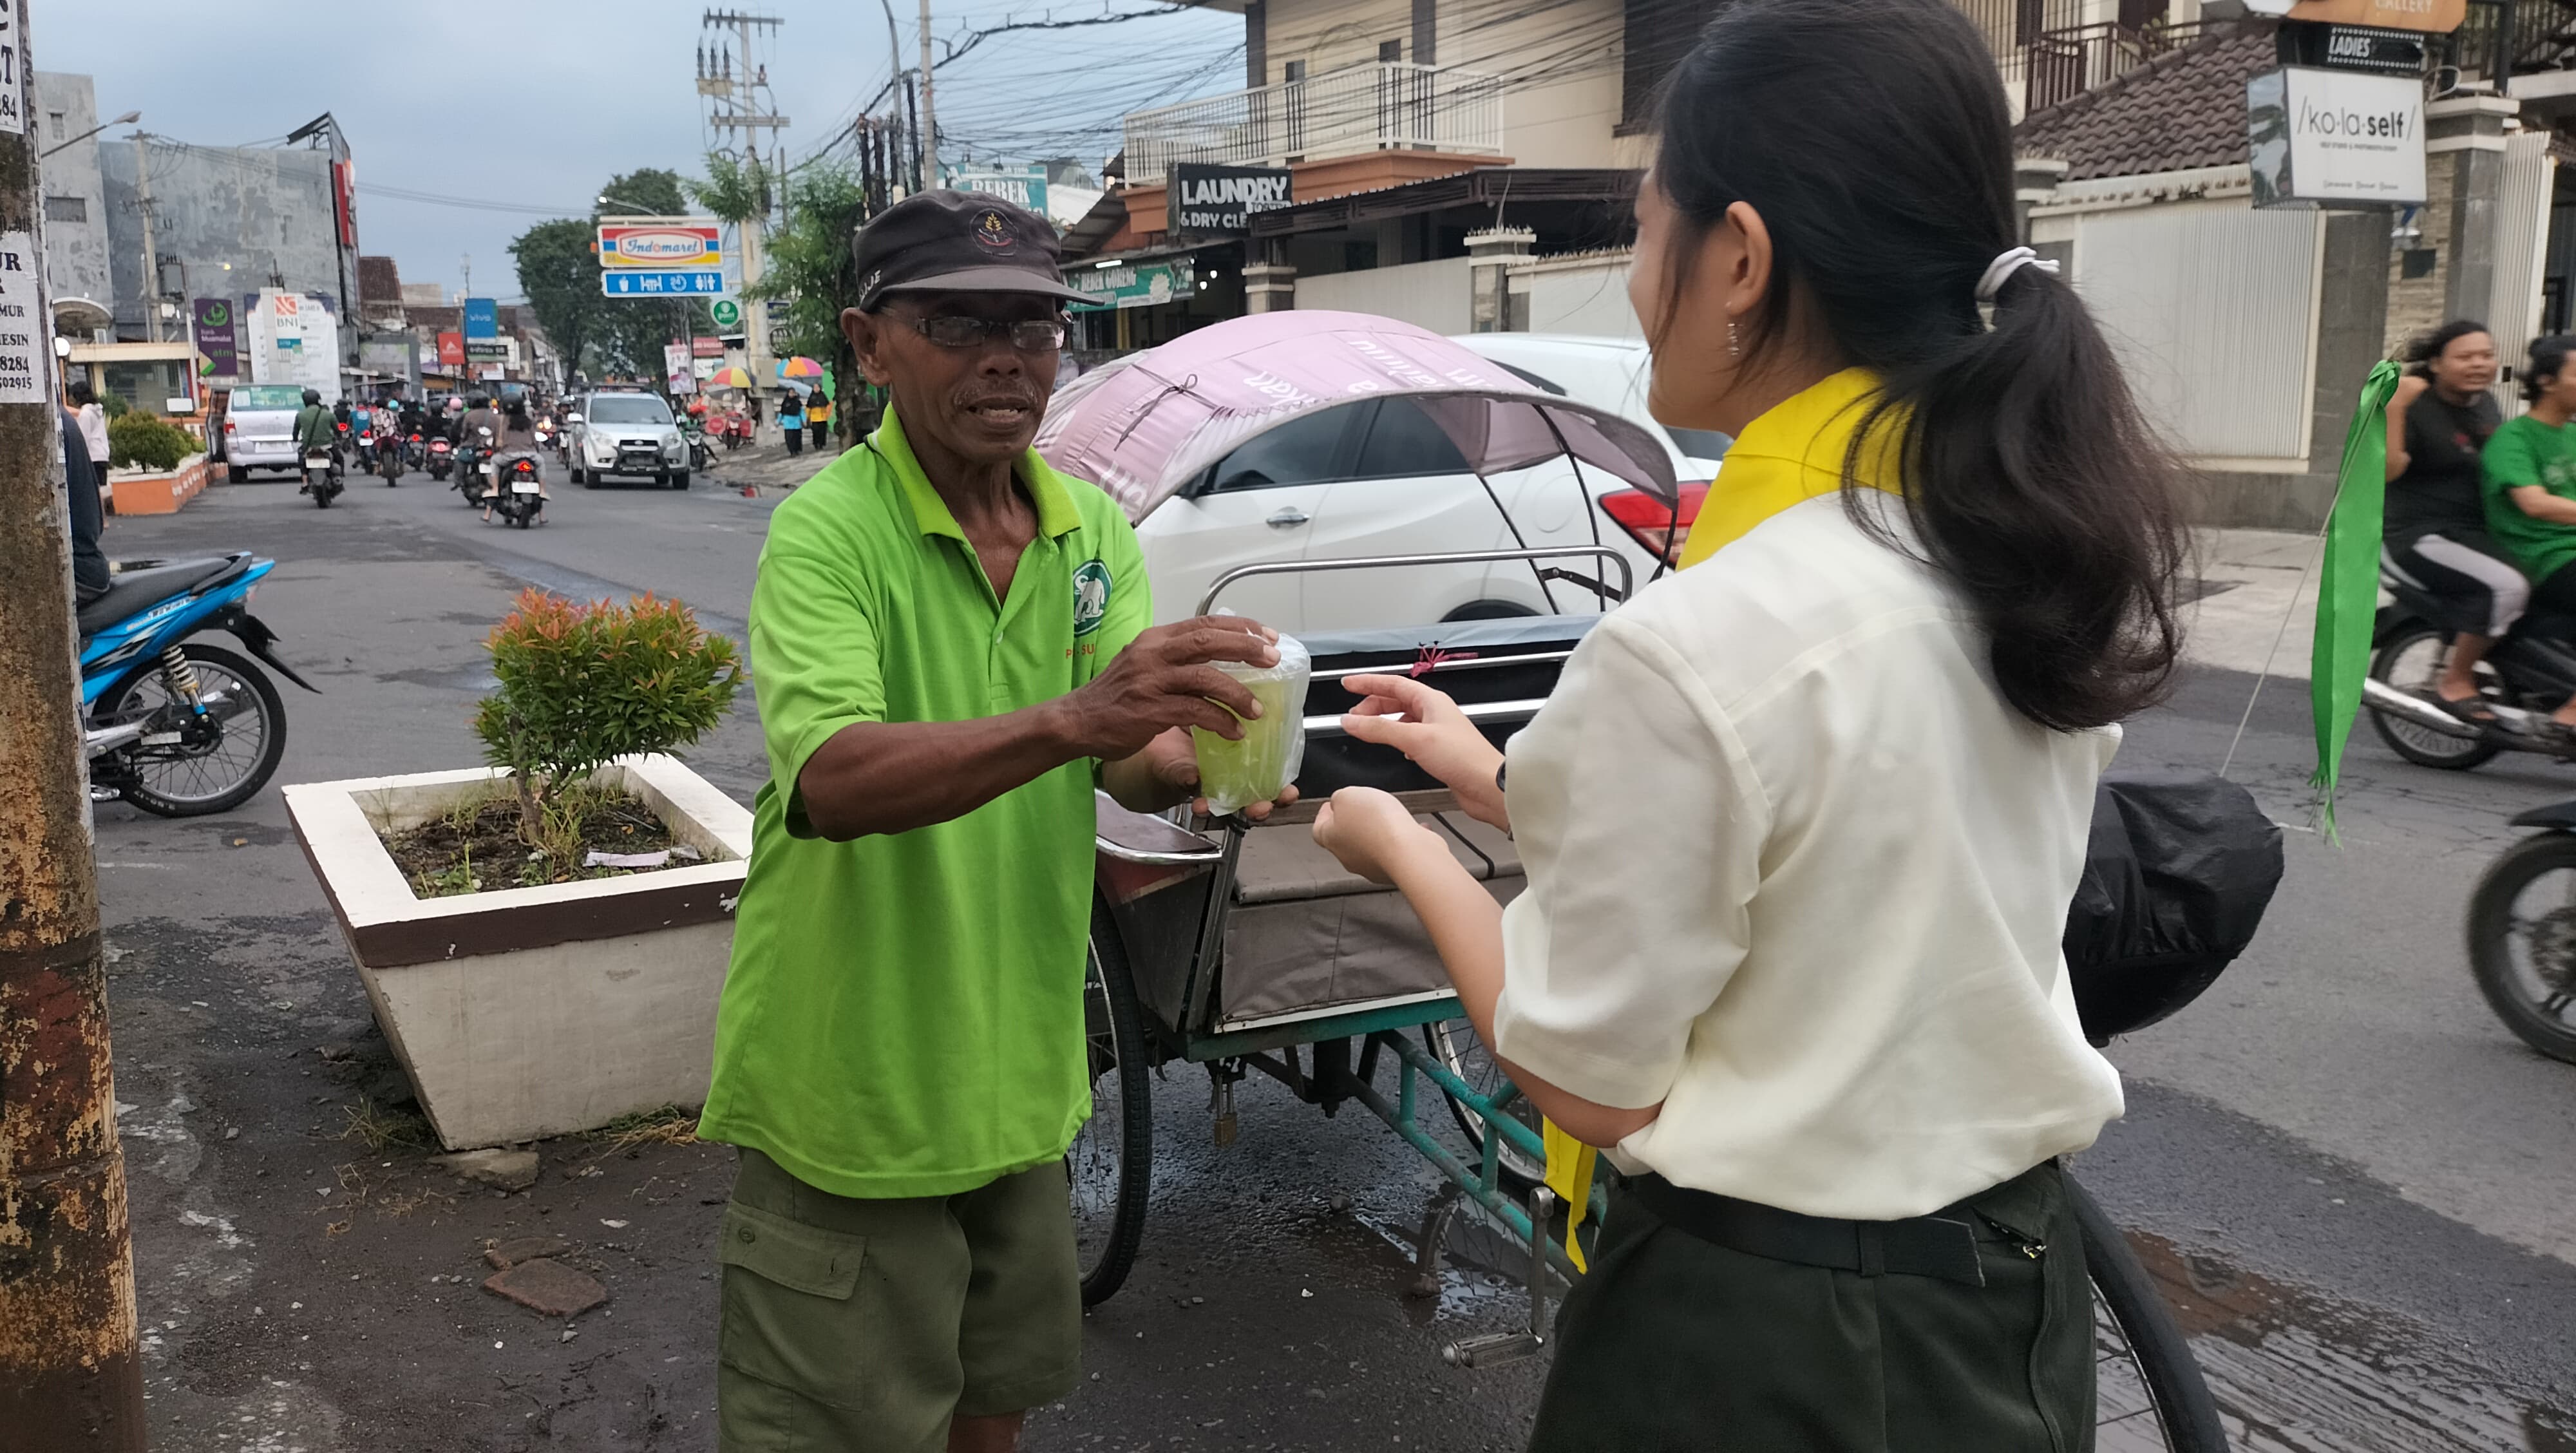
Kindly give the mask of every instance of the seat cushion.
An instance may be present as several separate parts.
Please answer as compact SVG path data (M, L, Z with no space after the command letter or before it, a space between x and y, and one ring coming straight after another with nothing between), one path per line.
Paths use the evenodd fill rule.
M77 617L80 633L85 637L158 604L230 569L234 562L226 556L179 561L115 574L108 592L79 609Z

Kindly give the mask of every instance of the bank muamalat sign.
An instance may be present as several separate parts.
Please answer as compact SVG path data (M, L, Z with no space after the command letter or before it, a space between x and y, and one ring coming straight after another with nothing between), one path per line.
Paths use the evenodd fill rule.
M2420 204L2427 199L2423 91L2417 78L2284 66L2252 77L2248 84L2250 155L2254 204L2259 207L2329 203Z
M1250 214L1286 207L1293 203L1293 173L1285 168L1242 167L1199 163L1173 163L1169 169L1169 230L1175 233L1240 235L1247 231Z

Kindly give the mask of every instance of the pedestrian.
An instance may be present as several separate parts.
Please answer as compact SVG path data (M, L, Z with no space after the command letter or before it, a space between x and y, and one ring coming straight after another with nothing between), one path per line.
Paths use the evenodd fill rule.
M818 455L826 451L830 437L833 405L830 397L819 385L805 408L807 443Z
M94 471L96 487L102 491L106 490L111 458L110 442L104 411L90 382L84 379L70 383L67 393L76 411L77 426L84 443L90 468Z
M2531 595L2531 586L2487 529L2479 454L2503 421L2490 392L2499 370L2493 335L2479 322L2456 319L2410 342L2403 354L2408 368L2389 404L2383 542L2388 568L2422 589L2441 610L2452 640L2430 700L2466 722L2493 727L2499 719L2481 693L2475 668L2493 644L2523 614Z
M2177 479L2076 291L2017 242L2010 110L1980 32L1942 0L1744 0L1720 10L1669 79L1656 157L1639 191L1631 297L1652 348L1651 410L1660 422L1735 436L1680 569L1601 621L1506 760L1446 697L1413 678L1364 677L1352 735L1397 746L1518 843L1527 885L1506 911L1392 795L1348 788L1326 805L1313 833L1351 871L1398 886L1423 917L1474 1026L1536 1108L1580 1141L1617 1150L1626 1173L1558 1324L1533 1449L1801 1450L1805 1453L2043 1453L2092 1445L2095 1323L2081 1239L2057 1157L2082 1149L2123 1106L2119 1074L2082 1036L2059 943L2119 721L2157 698L2176 665Z
M931 189L888 207L856 239L856 271L870 286L840 321L860 365L898 401L879 432L825 467L772 515L749 614L750 661L772 776L756 797L752 867L739 899L700 1137L740 1146L739 1173L719 1236L718 1439L724 1453L797 1446L847 1453L1003 1452L1015 1446L1022 1413L1078 1386L1082 1318L1064 1156L1089 1104L1083 996L1098 786L1138 811L1179 804L1198 780L1185 724L1235 737L1258 705L1210 661L1276 662L1271 634L1235 616L1156 627L1135 533L1106 492L1055 472L1029 447L1048 398L1061 299L1056 233L1042 217L981 194Z
M86 427L75 413L58 407L61 447L65 458L66 518L69 538L75 608L86 605L106 593L112 584L112 572L99 544L103 528L102 492L106 473L103 451L94 465ZM86 383L73 385L75 396L90 391Z
M745 435L747 442L756 442L757 435L762 419L762 410L760 397L756 391L746 391L745 400L748 416L749 432Z
M779 401L778 421L783 434L787 453L792 457L802 452L804 424L803 404L794 390L783 390Z
M2494 538L2531 582L2531 603L2555 616L2576 613L2576 426L2576 363L2576 339L2561 335L2533 340L2520 381L2529 412L2498 427L2486 443L2481 460L2486 523ZM2576 697L2569 698L2541 728L2561 749L2576 750Z

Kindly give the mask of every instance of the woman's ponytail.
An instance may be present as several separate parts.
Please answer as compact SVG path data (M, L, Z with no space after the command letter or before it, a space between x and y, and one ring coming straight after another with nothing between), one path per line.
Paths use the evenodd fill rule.
M1801 301L1840 361L1877 372L1885 386L1846 463L1847 485L1871 440L1901 430L1907 508L1922 550L1967 599L1991 639L1992 672L2003 696L2028 720L2072 731L2114 723L2161 698L2180 654L2174 582L2183 561L2178 470L2143 419L2110 347L2068 282L2035 265L2011 269L1982 311L1979 285L2017 240L2010 116L1987 46L1971 22L1943 0L1741 0L1721 10L1668 83L1655 182L1690 227L1709 229L1739 200L1759 213L1773 243L1772 282L1747 337L1748 353L1780 340ZM1888 522L1847 487L1854 520L1885 535Z

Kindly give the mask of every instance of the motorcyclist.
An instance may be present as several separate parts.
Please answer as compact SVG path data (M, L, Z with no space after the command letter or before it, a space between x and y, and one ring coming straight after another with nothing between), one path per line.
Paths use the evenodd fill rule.
M303 405L296 417L293 428L293 436L299 457L308 452L318 450L332 454L332 473L338 473L338 435L334 411L324 408L319 390L308 388L302 391Z
M499 416L501 423L495 428L494 443L496 451L495 481L500 477L499 459L522 454L534 456L536 452L534 426L526 400L523 396L511 399ZM545 488L541 460L539 464L540 501L551 501L551 493ZM498 492L486 495L484 519L488 521L492 515L492 507Z

